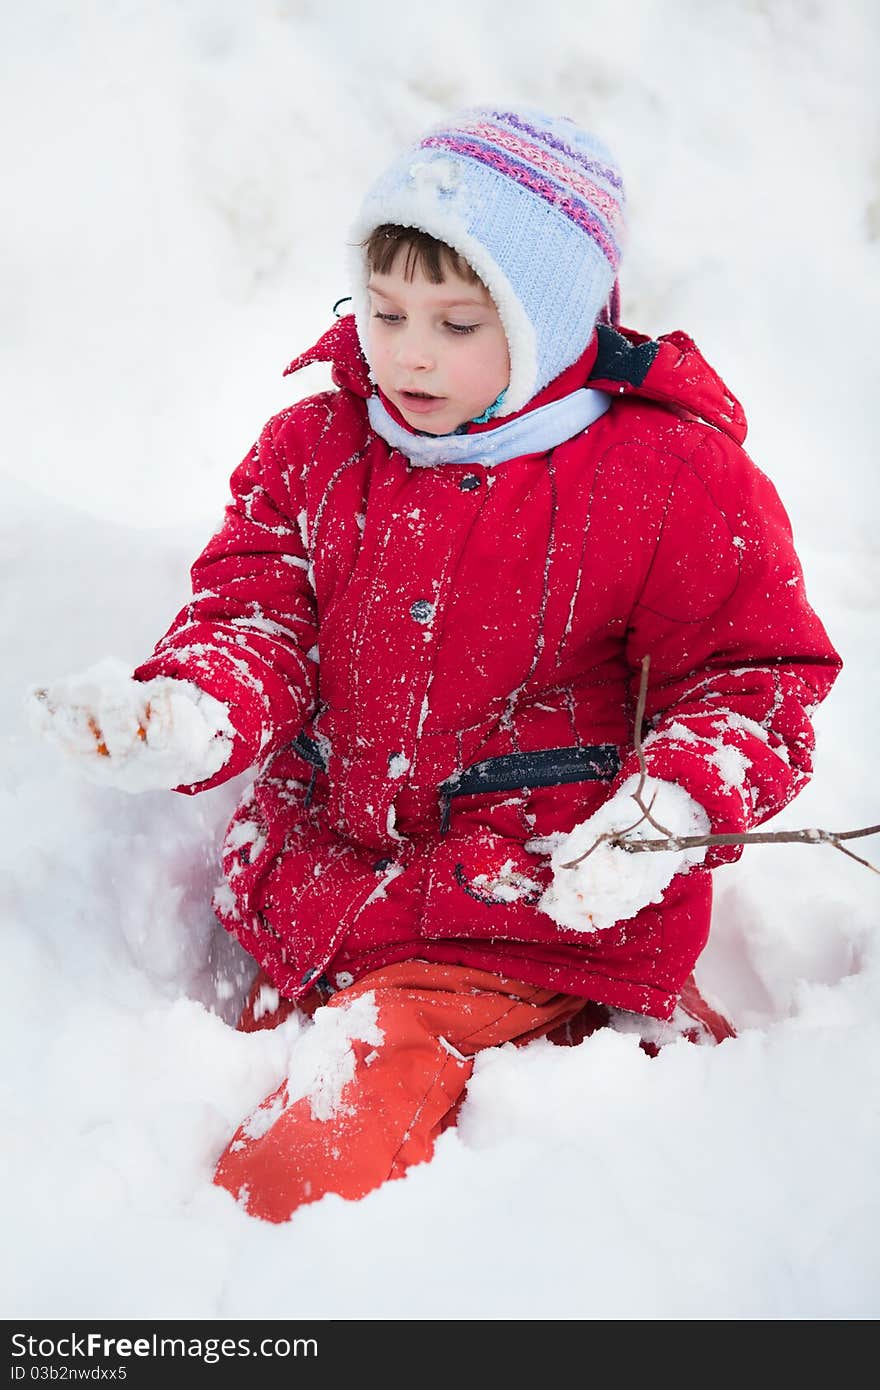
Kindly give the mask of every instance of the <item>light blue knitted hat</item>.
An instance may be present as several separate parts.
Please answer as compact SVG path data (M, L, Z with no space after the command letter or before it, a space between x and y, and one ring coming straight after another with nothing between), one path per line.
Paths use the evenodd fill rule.
M353 228L352 298L361 345L366 353L369 310L364 243L378 225L393 224L419 228L452 247L475 269L495 301L507 336L511 360L511 379L503 400L503 414L514 413L583 353L616 287L623 228L624 191L620 172L604 145L569 119L552 117L534 109L475 108L428 131L387 169L367 193Z

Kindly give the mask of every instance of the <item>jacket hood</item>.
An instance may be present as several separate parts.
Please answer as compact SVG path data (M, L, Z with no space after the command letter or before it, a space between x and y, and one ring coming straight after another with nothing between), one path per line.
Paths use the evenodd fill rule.
M629 329L600 324L583 355L554 379L519 412L480 424L470 424L466 434L492 429L585 386L619 396L646 398L679 413L697 418L725 433L740 445L748 432L744 409L687 334L677 331L652 339ZM285 376L317 361L332 363L332 381L338 386L367 400L376 389L360 345L353 313L336 321L312 348L294 358L285 369ZM385 407L403 425L407 424L383 395Z

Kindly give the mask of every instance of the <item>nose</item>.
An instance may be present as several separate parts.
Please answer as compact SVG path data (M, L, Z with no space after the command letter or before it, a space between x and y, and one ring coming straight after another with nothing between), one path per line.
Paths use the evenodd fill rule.
M431 370L436 364L434 355L427 332L418 326L408 322L403 326L396 339L396 354L398 365L403 369L409 371Z

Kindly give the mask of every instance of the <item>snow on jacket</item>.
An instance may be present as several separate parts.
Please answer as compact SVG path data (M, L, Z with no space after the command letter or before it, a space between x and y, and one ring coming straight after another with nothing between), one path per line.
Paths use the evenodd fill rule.
M532 410L587 384L615 395L610 407L589 429L551 450L486 467L474 463L415 466L371 430L365 404L373 389L349 315L287 369L331 361L335 385L274 416L234 474L224 523L192 568L193 596L137 676L171 675L193 681L229 705L238 735L231 759L212 780L179 790L196 792L255 766L258 770L229 828L224 849L225 882L214 900L219 917L288 997L337 988L392 961L414 957L469 965L665 1018L709 937L712 866L737 858L741 846L712 847L703 868L674 878L662 901L610 929L589 934L559 927L535 906L550 877L544 838L573 828L638 769L632 733L642 658L651 655L644 741L649 773L682 786L708 811L714 832L744 832L774 815L803 787L811 772L811 710L826 696L842 664L807 597L788 518L772 484L741 448L747 427L742 409L684 333L653 340L602 326L582 358L529 403Z

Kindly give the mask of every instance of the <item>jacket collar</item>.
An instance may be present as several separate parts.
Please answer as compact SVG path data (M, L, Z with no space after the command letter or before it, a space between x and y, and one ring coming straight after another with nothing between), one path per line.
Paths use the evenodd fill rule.
M747 433L747 422L742 405L708 363L691 338L679 330L653 339L624 328L599 325L596 337L597 349L590 373L590 386L616 394L634 395L655 401L678 413L696 417L724 432L741 445Z

